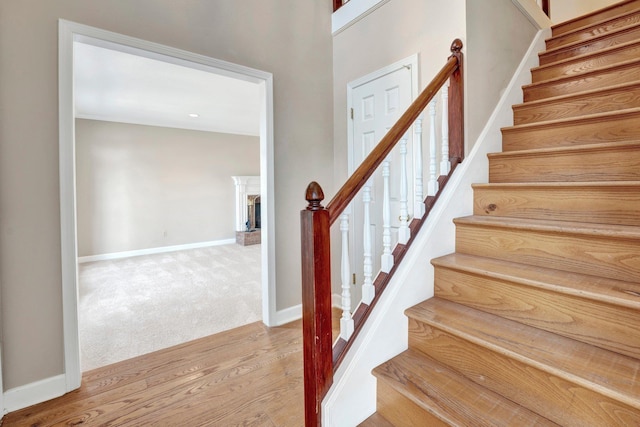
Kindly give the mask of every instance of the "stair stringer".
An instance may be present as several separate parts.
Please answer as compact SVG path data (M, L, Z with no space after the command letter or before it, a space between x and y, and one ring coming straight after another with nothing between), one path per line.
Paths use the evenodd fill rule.
M472 183L488 183L488 153L502 151L501 127L512 126L513 120L512 106L523 102L522 86L531 83L530 69L538 65L538 52L545 50L545 38L551 37L551 30L547 28L538 32L499 101L482 132L462 164L457 167L435 206L414 241L360 333L334 375L334 381L322 404L322 426L337 427L358 425L376 411L376 380L372 373L373 369L408 348L408 320L403 312L408 308L434 296L434 272L429 260L455 251L455 233L454 218L470 215L473 211L473 196Z

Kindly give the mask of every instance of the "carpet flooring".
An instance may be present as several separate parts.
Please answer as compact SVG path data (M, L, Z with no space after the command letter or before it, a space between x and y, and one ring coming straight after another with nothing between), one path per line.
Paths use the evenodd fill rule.
M79 264L79 320L82 371L86 371L195 339L261 320L261 245L244 246L234 244L135 257Z

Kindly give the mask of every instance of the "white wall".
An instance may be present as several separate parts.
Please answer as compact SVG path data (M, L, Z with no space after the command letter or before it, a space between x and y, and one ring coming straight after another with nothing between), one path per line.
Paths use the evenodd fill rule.
M236 135L78 119L76 125L78 256L87 256L235 238L235 186L231 175L260 175L260 153L259 138L255 136Z
M0 281L2 289L3 375L5 390L61 375L64 371L62 299L58 135L58 20L63 19L170 46L272 73L274 84L274 148L276 279L276 309L281 310L300 304L300 254L299 213L305 206L304 196L307 183L315 179L332 187L332 74L331 1L267 0L228 1L224 0L116 0L87 2L83 0L1 0L0 8Z

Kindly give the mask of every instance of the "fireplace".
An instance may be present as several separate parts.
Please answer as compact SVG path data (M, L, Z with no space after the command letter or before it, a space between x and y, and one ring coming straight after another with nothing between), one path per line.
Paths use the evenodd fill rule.
M261 244L261 207L260 180L260 176L232 176L235 184L236 204L235 221L236 243L243 245Z

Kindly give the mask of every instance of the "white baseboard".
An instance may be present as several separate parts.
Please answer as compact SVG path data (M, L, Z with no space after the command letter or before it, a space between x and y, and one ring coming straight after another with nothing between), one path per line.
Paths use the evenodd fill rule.
M341 308L342 306L342 298L340 294L334 294L336 293L332 294L332 307Z
M82 263L117 259L133 257L137 256L154 254L170 252L184 250L231 244L235 243L235 239L226 239L224 240L220 240L204 242L200 242L187 244L168 246L127 251L112 253L87 256L78 257L78 263Z
M298 320L302 318L302 306L301 304L293 306L286 309L277 311L275 317L275 325L279 326Z
M38 381L8 390L3 394L4 402L4 409L8 412L12 412L64 395L66 392L66 382L65 375L63 374Z

